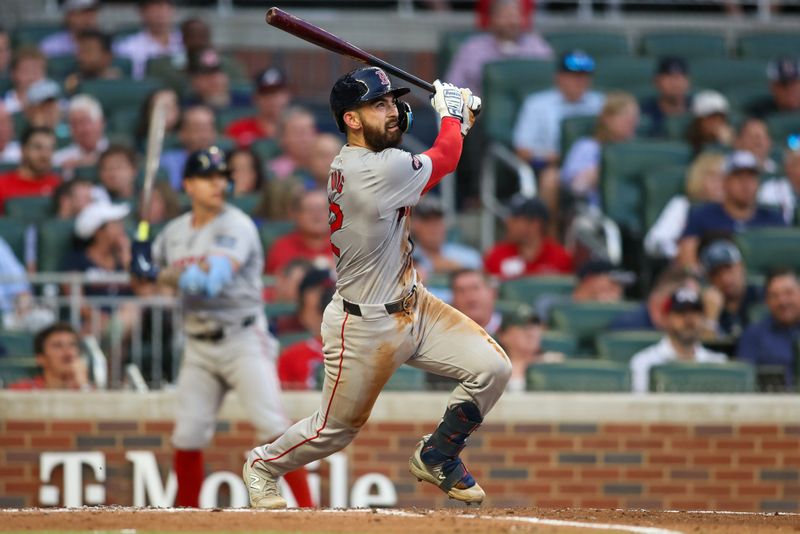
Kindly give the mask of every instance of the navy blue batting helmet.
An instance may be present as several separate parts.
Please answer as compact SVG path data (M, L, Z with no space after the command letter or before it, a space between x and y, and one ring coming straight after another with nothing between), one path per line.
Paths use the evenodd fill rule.
M332 88L330 96L330 106L340 131L345 132L343 117L345 112L362 104L390 94L397 97L410 93L410 89L405 87L393 88L388 76L381 68L369 66L356 69L339 78Z
M229 168L226 159L225 153L218 146L212 146L207 149L196 151L190 154L187 159L185 164L183 178L196 177L207 177L216 174L220 174L225 176L229 176Z

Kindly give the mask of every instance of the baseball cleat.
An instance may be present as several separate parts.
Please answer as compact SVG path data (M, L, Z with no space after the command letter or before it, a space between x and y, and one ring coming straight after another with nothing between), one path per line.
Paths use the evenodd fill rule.
M287 502L280 494L278 488L277 479L270 473L266 469L255 454L251 451L243 467L243 479L248 491L250 504L251 508L270 509L283 509L287 508Z
M425 463L421 456L426 442L430 435L426 435L421 439L409 461L409 470L418 480L428 482L438 487L452 499L469 504L479 504L485 499L485 492L468 472L461 459L457 457L441 463L430 465Z

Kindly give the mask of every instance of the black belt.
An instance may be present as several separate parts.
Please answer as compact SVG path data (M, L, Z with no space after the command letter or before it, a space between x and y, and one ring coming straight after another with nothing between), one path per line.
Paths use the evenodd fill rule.
M221 341L225 336L225 328L219 326L218 328L210 331L196 334L189 334L190 337L197 340L215 342ZM239 326L243 328L250 326L256 322L257 316L248 316L242 320Z
M405 311L409 313L416 303L416 286L413 286L410 292L405 297L389 303L384 304L385 311L390 315ZM343 299L343 307L344 311L352 315L361 317L363 315L359 305Z

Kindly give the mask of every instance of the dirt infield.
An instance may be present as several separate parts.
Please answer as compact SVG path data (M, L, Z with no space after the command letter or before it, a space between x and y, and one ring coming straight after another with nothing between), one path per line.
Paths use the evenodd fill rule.
M124 531L129 534L133 531L148 532L251 532L290 533L451 534L455 532L482 533L488 534L518 532L555 533L561 534L597 531L610 532L631 532L643 534L708 533L800 533L800 514L766 514L589 510L499 509L435 510L336 510L267 512L247 510L205 510L143 509L115 507L97 508L0 510L0 532L59 531Z

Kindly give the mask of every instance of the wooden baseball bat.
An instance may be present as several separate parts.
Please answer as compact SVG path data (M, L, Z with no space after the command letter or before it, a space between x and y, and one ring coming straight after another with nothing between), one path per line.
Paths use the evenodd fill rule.
M271 7L266 14L266 22L270 25L316 45L338 54L346 56L363 63L380 68L391 74L431 93L436 93L432 84L413 75L314 25L304 20L294 16L276 7Z
M142 199L140 207L140 221L138 225L136 237L138 241L148 241L150 230L148 217L152 191L159 166L166 126L166 95L162 94L156 97L151 111L146 149L144 179Z

